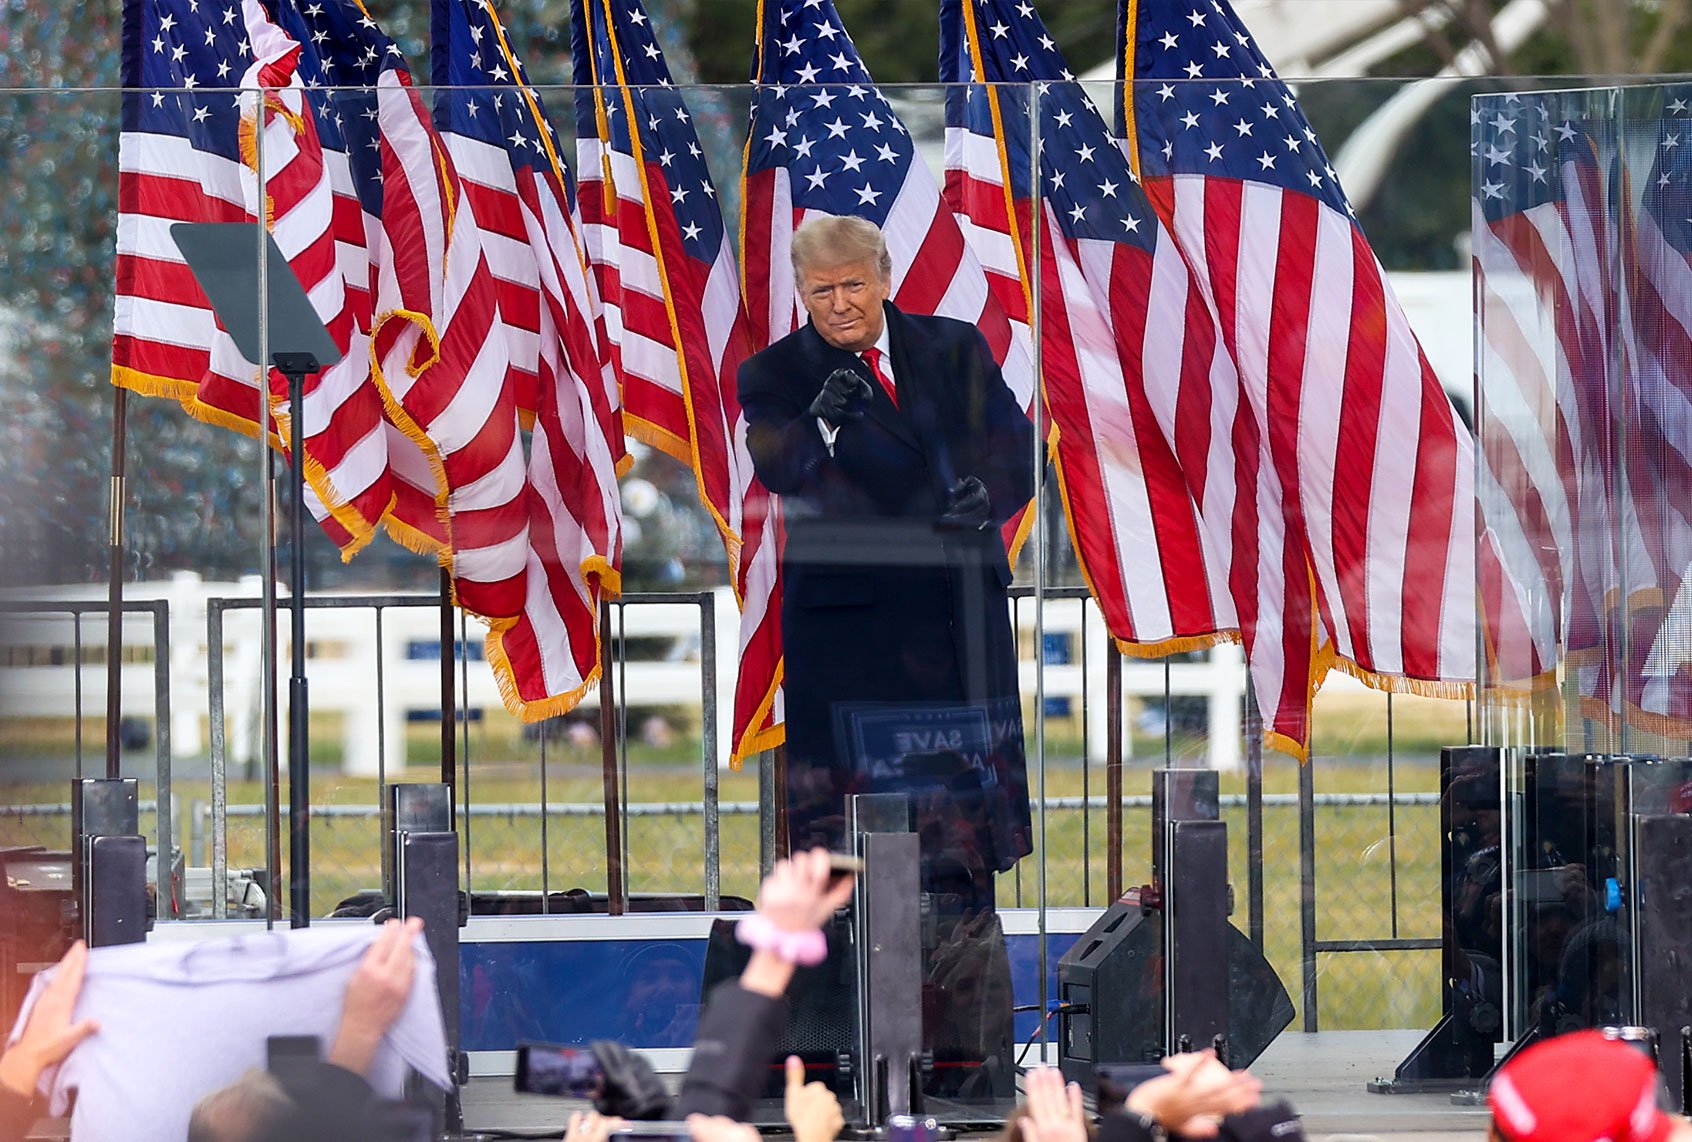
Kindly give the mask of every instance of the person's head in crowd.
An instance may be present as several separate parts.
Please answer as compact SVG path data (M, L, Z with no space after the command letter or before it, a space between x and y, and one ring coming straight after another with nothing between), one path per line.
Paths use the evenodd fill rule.
M1658 1076L1652 1060L1632 1046L1607 1038L1597 1030L1583 1030L1553 1038L1528 1048L1505 1065L1491 1083L1488 1094L1491 1117L1488 1137L1496 1142L1659 1142L1692 1139L1692 1127L1665 1114L1657 1105Z
M206 1095L194 1107L188 1142L290 1142L307 1137L326 1142L347 1138L373 1138L377 1136L363 1131L358 1118L373 1105L368 1086L344 1087L345 1100L319 1099L311 1084L323 1072L304 1072L302 1076L289 1075L287 1084L267 1072L249 1071L236 1081ZM414 937L422 932L423 920L415 918L387 920L348 983L339 1024L328 1051L327 1064L361 1078L366 1077L382 1039L403 1010L411 993L415 969Z
M645 1047L677 1047L690 1045L697 1019L701 971L699 964L678 944L656 943L642 946L625 958L619 972L624 999L624 1021L637 1045Z
M891 296L891 259L882 232L874 223L854 216L816 215L804 222L793 234L790 251L797 291L818 333L834 347L858 354L876 345L885 324L884 302Z
M247 1072L234 1082L206 1096L195 1107L190 1120L187 1142L282 1142L290 1136L295 1104L276 1077L264 1071L254 1069Z

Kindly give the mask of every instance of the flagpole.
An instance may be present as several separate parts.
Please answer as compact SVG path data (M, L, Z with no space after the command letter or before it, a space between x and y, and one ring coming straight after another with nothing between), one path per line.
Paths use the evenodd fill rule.
M121 777L119 729L121 714L122 616L123 592L124 518L126 463L127 390L120 387L114 392L110 488L109 496L108 573L106 744L106 779L115 780ZM167 854L160 854L161 868L166 867ZM160 805L160 813L168 812L168 807Z
M599 683L602 778L605 815L605 836L607 871L607 915L623 915L626 906L625 873L622 859L623 845L621 812L622 792L619 781L617 727L614 705L615 695L612 680L614 646L610 631L610 603L602 599L600 605L599 622L601 634L600 673Z
M261 479L266 566L261 593L261 630L260 729L265 769L267 880L267 928L272 927L279 914L282 871L280 833L280 758L276 686L276 571L277 532L274 459L271 443L272 425L268 367L257 369L258 436L263 460ZM259 314L268 315L268 273L261 269L257 285ZM264 191L263 129L254 132L261 197ZM255 227L259 248L255 264L267 267L266 231L262 222ZM261 360L269 359L269 322L262 317L259 323Z
M1031 362L1034 385L1031 408L1035 426L1031 463L1034 467L1034 492L1031 503L1034 519L1036 600L1034 643L1043 665L1036 671L1034 708L1039 847L1043 855L1047 850L1044 639L1045 621L1043 598L1048 570L1047 528L1038 526L1039 514L1050 509L1046 499L1047 440L1050 428L1044 423L1040 336L1043 331L1039 263L1043 202L1040 113L1040 89L1032 83L1026 89L1029 102L1031 222L1029 236L1030 266L1024 269L1028 284ZM1037 911L1039 991L1040 1008L1045 1011L1048 1001L1048 862L1042 859L1036 868L1040 906ZM989 97L996 107L997 94L990 89ZM1048 1056L1046 1044L1042 1043L1042 1060Z
M447 787L451 829L456 832L456 788L457 784L456 745L457 708L454 669L456 657L453 598L450 572L443 567L439 574L440 617L441 743L440 780Z
M290 462L289 479L289 592L291 671L289 682L289 880L290 926L296 929L310 926L309 824L310 820L309 768L309 709L306 670L304 526L306 510L304 501L303 386L306 375L319 371L319 362L309 354L275 352L275 365L287 378L289 397Z

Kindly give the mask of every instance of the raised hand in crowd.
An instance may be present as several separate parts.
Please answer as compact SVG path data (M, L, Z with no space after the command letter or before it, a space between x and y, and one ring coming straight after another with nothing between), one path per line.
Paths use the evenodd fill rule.
M1247 1071L1232 1071L1217 1059L1213 1050L1167 1056L1162 1062L1167 1073L1139 1084L1130 1092L1124 1109L1129 1116L1153 1120L1167 1131L1191 1138L1215 1137L1222 1117L1243 1112L1259 1105L1262 1083Z
M71 1021L81 988L88 956L87 946L80 939L62 956L54 975L37 999L16 1042L0 1054L0 1142L22 1139L38 1113L36 1090L43 1071L63 1060L76 1046L99 1029L95 1020Z
M41 1073L64 1058L80 1043L99 1028L94 1020L71 1021L81 988L88 957L88 947L78 939L60 960L53 978L39 996L17 1041L0 1056L0 1087L24 1100L33 1100Z
M617 1117L603 1115L596 1111L591 1110L586 1112L579 1111L571 1113L564 1136L564 1142L606 1142L611 1132L625 1125L625 1120Z
M796 1142L833 1142L845 1124L838 1098L826 1085L820 1082L806 1082L804 1063L796 1056L789 1056L786 1061L786 1086L784 1100L784 1117L794 1133Z
M327 1061L360 1075L366 1075L383 1036L402 1012L411 993L415 971L414 937L423 930L423 919L415 917L406 920L390 919L385 923L348 984L342 1017Z
M692 1114L686 1118L692 1142L758 1142L761 1136L755 1127L724 1116L711 1116Z
M737 937L755 951L740 982L747 989L773 996L784 994L796 965L819 963L826 954L826 941L821 929L834 912L845 905L853 892L854 878L847 874L831 882L830 853L817 847L778 862L759 888L755 915L740 921Z
M712 993L701 1016L692 1060L673 1111L679 1117L704 1116L743 1120L766 1084L771 1045L780 1038L787 1023L786 991L797 965L821 963L828 949L822 927L850 898L855 878L831 874L830 854L820 847L778 862L759 890L757 910L737 924L737 938L753 950L746 967L736 983L719 985Z
M1065 1084L1060 1071L1052 1067L1037 1067L1027 1072L1024 1079L1024 1111L1018 1122L1024 1142L1087 1142L1089 1136L1087 1116L1083 1106L1081 1088L1075 1083Z
M785 931L801 931L817 929L850 900L855 879L848 873L831 885L831 854L825 848L813 848L776 863L770 874L761 884L756 905L757 912Z

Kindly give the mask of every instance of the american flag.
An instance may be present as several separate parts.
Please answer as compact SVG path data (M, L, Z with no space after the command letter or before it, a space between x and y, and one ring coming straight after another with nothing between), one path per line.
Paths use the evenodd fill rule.
M348 555L369 540L394 496L382 447L381 402L362 382L368 359L358 319L362 293L348 293L335 237L363 237L337 223L329 165L312 117L304 114L299 47L254 4L232 0L128 0L125 18L123 126L119 146L119 200L112 382L142 394L173 397L200 420L257 434L261 377L221 329L169 234L173 222L255 222L262 192L271 229L345 358L305 385L305 475L324 528ZM286 381L274 374L269 378L273 444L281 449L287 433ZM275 87L262 99L236 88ZM262 112L263 192L257 123Z
M1618 568L1612 524L1619 519L1614 442L1610 433L1611 367L1617 300L1612 284L1615 252L1604 173L1592 124L1560 94L1516 95L1477 98L1471 108L1477 337L1484 397L1477 411L1479 501L1483 533L1495 550L1481 549L1480 577L1489 689L1528 691L1559 658L1574 666L1592 698L1607 653L1603 601Z
M393 499L384 527L399 543L438 556L449 549L445 519L448 490L438 484L439 452L407 414L387 377L395 377L403 389L414 388L413 373L431 372L431 384L438 387L451 369L462 373L466 362L438 352L444 344L480 343L492 314L491 283L485 275L452 274L456 288L451 305L441 293L456 259L476 265L474 216L451 209L458 182L417 94L404 55L357 0L272 0L276 21L301 47L300 71L314 112L335 196L336 249L359 329L373 336L372 356L358 360L358 385L349 373L339 417L363 424L373 412L384 431L363 440L371 462L386 460Z
M1617 598L1625 601L1624 655L1625 683L1609 703L1634 725L1655 734L1677 738L1692 736L1692 379L1686 372L1692 349L1692 152L1692 88L1677 84L1634 96L1654 103L1654 131L1637 133L1654 141L1653 163L1638 193L1638 212L1630 183L1616 187L1622 235L1631 244L1621 260L1631 271L1620 275L1627 337L1623 386L1628 515L1636 520L1646 558L1623 561ZM1637 157L1623 154L1623 168Z
M1121 134L1150 197L1220 316L1224 341L1240 373L1242 401L1261 425L1261 449L1232 474L1239 486L1252 489L1263 517L1278 509L1286 528L1266 525L1257 532L1255 629L1249 663L1272 745L1304 757L1313 692L1331 665L1383 688L1454 697L1471 694L1475 663L1475 546L1472 442L1431 369L1359 228L1313 129L1225 0L1119 0L1119 53L1124 76Z
M811 212L864 217L882 227L892 259L892 302L906 311L961 319L981 328L1009 387L1024 409L1032 409L1034 383L1027 310L1009 313L987 285L986 275L902 124L871 79L830 0L761 0L751 121L745 168L742 242L747 309L757 345L773 342L800 326L802 318L789 257L790 236ZM1013 554L1032 516L1026 512L1005 525Z
M450 569L458 603L495 623L511 620L521 609L528 517L522 448L504 341L490 335L495 313L494 283L482 254L473 208L456 202L460 182L432 134L422 106L392 66L404 59L362 10L320 0L283 8L315 68L306 80L319 97L310 104L336 145L325 165L333 184L343 188L336 246L366 250L362 259L341 257L344 276L358 284L364 323L378 333L377 357L366 359L359 375L373 377L393 428L385 434L422 462L410 466L419 478L408 482L407 514L395 533L437 553ZM370 85L345 101L327 98L326 86L358 79Z
M777 563L781 535L778 503L755 477L734 386L739 365L753 350L735 254L690 112L673 82L650 20L638 0L572 0L580 206L588 255L605 309L611 354L621 384L628 430L693 467L700 496L723 536L742 613L740 664L731 755L735 763L782 740L780 611Z
M615 380L598 331L599 301L588 273L566 169L551 123L487 0L434 0L432 81L438 86L435 120L464 184L466 202L477 218L492 272L498 280L498 318L488 342L510 355L500 399L533 416L522 532L507 543L485 549L486 559L470 576L455 514L453 560L462 602L466 577L499 587L502 597L494 609L477 609L492 620L488 648L506 705L530 722L569 711L600 677L600 605L620 588L621 524L616 476L626 460ZM514 432L515 480L522 482L521 438ZM507 501L493 496L489 511L503 514Z
M941 77L947 91L946 196L1007 310L1027 313L1034 275L1039 273L1044 398L1056 430L1056 465L1077 557L1113 636L1129 653L1160 656L1239 637L1226 574L1233 500L1231 418L1239 384L1209 309L1102 118L1065 65L1035 8L1024 0L942 0ZM1034 174L1030 141L1030 82L1038 116L1040 198L1038 264L1030 241Z

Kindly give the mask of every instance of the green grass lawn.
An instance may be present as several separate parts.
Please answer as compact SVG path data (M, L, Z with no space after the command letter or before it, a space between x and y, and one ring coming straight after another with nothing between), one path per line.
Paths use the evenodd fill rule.
M539 746L502 712L492 710L460 743L461 800L479 806L541 804L554 807L543 823L540 815L475 814L464 827L469 877L476 891L579 887L603 892L606 877L604 817L563 814L559 806L604 801L598 746L549 742L543 776ZM1319 806L1316 818L1317 937L1325 940L1439 936L1438 808L1400 805L1390 821L1386 806ZM1438 951L1328 953L1317 957L1320 1018L1322 1029L1428 1027L1439 1013ZM1050 809L1035 853L1000 881L1002 906L1039 905L1039 861L1045 861L1047 903L1052 906L1103 905L1108 877L1104 810ZM1318 793L1384 792L1388 789L1386 700L1382 695L1337 691L1319 695L1314 783ZM1263 870L1265 949L1297 1003L1301 993L1299 839L1297 806L1269 805L1264 813ZM628 818L626 884L635 892L699 892L704 884L702 819L691 814ZM313 907L323 913L352 891L380 886L378 818L318 816L312 827ZM1467 740L1463 705L1397 698L1392 711L1393 787L1400 793L1437 791L1437 748ZM664 746L631 742L627 770L629 803L694 802L702 789L699 741L682 730ZM1045 765L1030 778L1050 798L1104 795L1104 767L1082 765L1077 723L1058 718L1047 723ZM339 774L339 727L331 716L313 720L313 805L375 806L380 802L377 781ZM760 868L756 815L724 815L721 825L721 881L726 894L753 896ZM1151 768L1167 756L1190 765L1203 754L1203 739L1178 735L1173 738L1133 736L1123 779L1126 794L1148 794ZM0 784L5 757L70 753L70 723L0 722ZM191 858L210 863L203 811L211 793L208 781L176 778L176 836ZM8 814L0 806L0 844L66 844L67 818ZM1150 878L1149 809L1129 807L1125 812L1122 856L1125 885ZM1248 873L1245 810L1227 808L1235 924L1247 929ZM438 775L439 729L419 724L407 728L403 780L430 780ZM261 867L265 861L262 817L231 817L227 841L231 867ZM0 805L64 801L62 783L0 785ZM722 802L758 802L758 775L751 768L719 775ZM1265 789L1274 795L1297 792L1298 766L1279 754L1265 761ZM232 806L263 805L261 784L232 779L226 793ZM84 750L99 754L101 727L84 724ZM1222 775L1223 794L1245 792L1243 774Z

